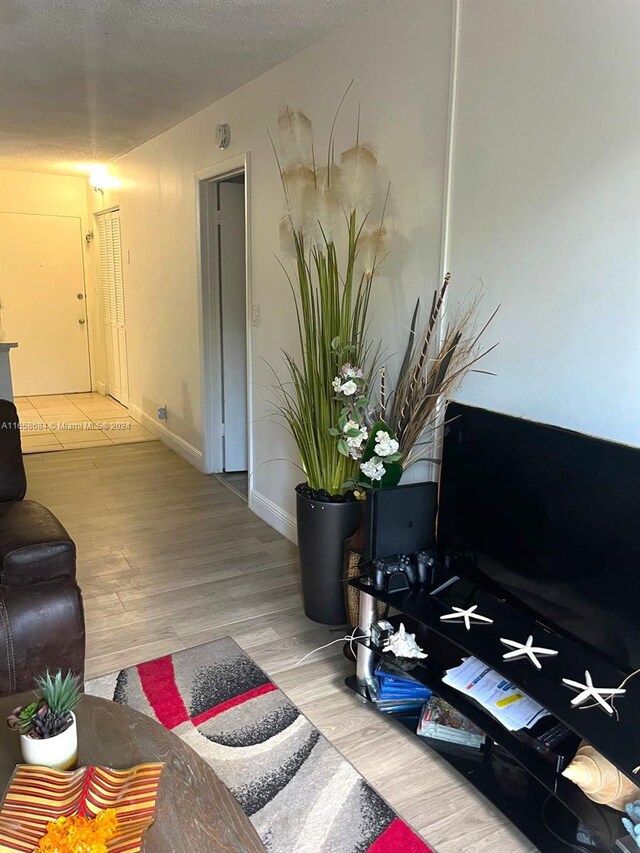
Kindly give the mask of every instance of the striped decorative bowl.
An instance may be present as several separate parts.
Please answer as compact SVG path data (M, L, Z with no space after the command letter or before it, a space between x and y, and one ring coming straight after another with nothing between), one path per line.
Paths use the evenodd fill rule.
M0 809L0 853L33 853L44 834L48 823L60 817L78 814L92 817L109 808L115 809L119 826L107 845L110 853L140 853L144 834L153 821L158 787L163 763L148 763L126 770L113 770L101 767L89 766L68 773L40 766L18 765L11 778Z

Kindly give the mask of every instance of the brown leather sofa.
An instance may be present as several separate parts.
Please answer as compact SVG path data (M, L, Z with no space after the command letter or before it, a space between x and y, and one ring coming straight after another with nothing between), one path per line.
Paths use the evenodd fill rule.
M18 417L14 403L0 399L0 696L26 691L33 687L33 678L47 670L70 670L84 679L85 631L81 591L76 583L76 546L62 525L50 511L36 502L23 499L26 492L26 477L22 457Z

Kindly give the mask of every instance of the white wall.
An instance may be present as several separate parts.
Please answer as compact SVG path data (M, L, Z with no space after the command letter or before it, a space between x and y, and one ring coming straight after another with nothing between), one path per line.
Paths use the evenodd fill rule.
M390 264L376 288L373 334L383 332L390 354L405 343L404 327L417 294L428 300L444 263L455 276L451 307L482 280L485 288L484 311L503 305L485 341L501 343L484 365L498 375L470 377L458 396L469 402L638 444L640 360L637 216L638 71L636 44L639 4L596 0L460 0L459 81L452 163L452 202L447 222L451 251L440 258L448 122L452 5L450 0L394 0L388 6L361 17L202 112L133 151L114 165L121 186L96 199L102 207L121 204L129 329L131 401L137 409L152 418L159 403L168 404L168 427L196 461L202 446L194 172L250 151L253 301L261 306L262 325L253 331L255 490L265 498L254 505L272 519L293 512L293 485L301 479L292 442L283 430L267 420L269 364L280 368L280 348L295 346L290 295L276 260L281 192L265 125L273 128L278 107L284 102L304 108L313 118L319 139L325 139L338 99L353 76L356 82L340 122L338 145L349 145L355 106L362 101L364 136L374 142L393 189L390 226L394 234ZM221 121L232 125L232 148L220 153L213 145L214 126Z
M282 209L281 187L265 126L274 129L278 108L285 102L304 109L313 119L318 140L326 140L337 104L352 78L356 80L339 122L337 148L352 145L358 101L362 103L362 136L376 144L385 179L392 180L391 228L394 232L392 262L377 284L375 330L385 327L387 347L393 352L405 324L418 293L429 297L439 277L441 222L449 86L449 64L452 14L450 0L395 0L389 6L354 21L200 113L121 158L112 169L121 186L94 200L101 207L120 203L125 264L131 404L153 418L158 405L167 402L169 429L197 453L202 447L194 172L229 158L250 151L253 301L261 306L261 327L253 329L254 489L288 514L294 511L293 487L303 476L292 463L271 460L297 458L293 444L283 429L266 419L271 406L266 401L271 375L265 362L281 369L280 347L295 347L291 294L274 256L279 250L278 225ZM219 121L231 124L232 145L225 153L214 147L214 128Z
M497 372L496 378L470 377L459 396L464 401L630 443L640 444L640 236L639 223L640 81L640 4L619 0L462 0L453 178L450 267L457 280L470 288L483 279L486 311L501 302L501 307L486 340L501 342L484 366Z
M14 170L0 170L0 211L7 212L51 216L79 217L83 234L90 229L90 220L87 203L87 182L83 176L71 176ZM88 274L91 255L88 245L83 241L83 256L85 260L85 286L89 324L89 336L92 383L95 379L95 365L99 358L100 347L94 338L93 332L97 326L98 303L92 276Z

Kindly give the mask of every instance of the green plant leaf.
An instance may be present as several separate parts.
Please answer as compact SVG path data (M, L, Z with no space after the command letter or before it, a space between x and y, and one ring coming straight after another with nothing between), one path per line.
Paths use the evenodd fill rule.
M338 440L337 446L338 452L344 456L349 456L349 447L347 443L344 439Z
M340 431L335 427L330 427L328 431L330 435L336 437L340 435Z

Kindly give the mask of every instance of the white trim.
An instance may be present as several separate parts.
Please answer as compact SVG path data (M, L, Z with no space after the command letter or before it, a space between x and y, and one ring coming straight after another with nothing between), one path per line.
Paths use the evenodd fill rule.
M245 263L246 281L247 415L247 450L248 486L250 491L253 483L253 403L251 390L253 381L251 309L252 305L251 236L251 189L250 156L247 152L194 172L194 182L196 214L196 238L198 290L198 326L201 372L202 424L203 446L201 468L204 473L220 473L223 469L221 432L222 428L218 404L221 394L216 392L216 384L220 382L219 370L214 370L219 347L215 339L216 333L205 320L215 317L215 301L211 300L203 279L203 252L201 206L201 182L240 173L244 173L245 203Z
M248 506L250 510L273 528L295 544L297 544L297 526L295 518L275 503L254 489L250 489Z
M450 241L451 209L454 175L455 140L457 111L461 21L461 0L453 0L452 11L451 37L447 131L447 136L443 188L443 198L441 218L442 225L440 255L440 269L439 286L444 280L444 275L450 271ZM437 402L436 412L437 430L434 435L433 446L435 458L441 456L444 420L444 407L442 397ZM446 333L447 321L448 292L444 299L438 331L438 342L441 347ZM438 482L440 474L440 466L434 463L429 463L429 479Z
M451 57L450 64L449 99L447 126L447 139L445 161L442 213L441 219L442 225L440 261L440 283L444 279L444 275L449 272L450 252L450 230L451 204L454 174L454 155L457 109L461 14L460 0L455 0L452 7Z
M129 404L129 415L154 435L167 446L199 470L202 470L202 452L176 434L171 431L165 424L154 419L132 404Z
M106 395L106 386L105 382L104 382L97 380L95 384L95 388L96 392L102 395Z

